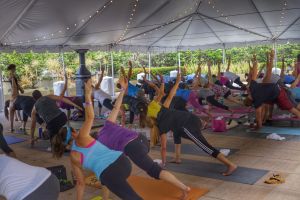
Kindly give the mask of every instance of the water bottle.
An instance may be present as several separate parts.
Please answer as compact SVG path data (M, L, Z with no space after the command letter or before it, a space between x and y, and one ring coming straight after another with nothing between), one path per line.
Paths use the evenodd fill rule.
M43 128L41 127L39 127L38 131L38 135L40 139L42 138Z

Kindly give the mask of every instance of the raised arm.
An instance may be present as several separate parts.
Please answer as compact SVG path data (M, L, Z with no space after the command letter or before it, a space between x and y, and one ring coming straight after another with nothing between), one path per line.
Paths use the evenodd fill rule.
M170 91L167 98L166 99L163 105L165 108L169 108L170 105L172 100L175 95L178 88L179 84L181 80L181 75L178 71L176 81L174 85Z
M85 84L85 120L82 126L79 131L79 137L85 137L90 135L90 131L92 127L94 119L94 114L93 103L91 99L92 93L92 86L91 79L89 79Z
M218 66L217 80L220 80L221 76L221 63L219 60L218 63L217 68ZM226 71L229 71L229 67L228 67ZM230 64L229 63L229 65L230 65Z
M212 78L211 69L212 62L210 61L209 60L207 64L208 68L208 82L211 84L213 84Z
M120 76L119 82L122 88L120 91L120 93L115 103L114 107L109 116L107 119L107 120L112 122L115 123L117 119L123 99L125 92L126 91L128 86L128 82L126 78L122 76L121 78Z
M98 79L98 81L96 85L95 84L95 88L97 91L100 87L101 83L103 79L105 68L103 67L101 67L101 73Z
M231 61L231 57L229 55L227 67L226 71L229 72L230 70Z
M132 63L129 59L128 66L129 64L128 76L127 74L127 78L129 81L132 75Z
M258 66L256 56L257 55L253 55L252 62L253 67L252 68L251 73L250 77L251 75L250 81L251 83L251 80L256 80L257 74L258 68L257 70Z
M68 80L66 72L64 75L64 87L60 94L60 96L61 98L65 96L64 95L68 88Z
M272 51L268 54L267 55L267 60L266 73L263 79L263 83L270 83L272 74L272 70L274 55L274 50L270 50Z
M283 55L282 60L282 64L280 76L282 80L284 80L285 74L285 59Z

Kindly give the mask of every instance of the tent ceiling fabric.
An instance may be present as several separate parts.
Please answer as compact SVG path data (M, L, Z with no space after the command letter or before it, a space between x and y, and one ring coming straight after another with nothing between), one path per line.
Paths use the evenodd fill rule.
M274 42L300 42L300 0L294 0L161 0L84 0L0 0L0 33L1 51L27 51L31 50L38 51L60 51L63 47L64 51L81 48L106 50L157 51L171 51L192 49L219 48L255 44L266 44Z

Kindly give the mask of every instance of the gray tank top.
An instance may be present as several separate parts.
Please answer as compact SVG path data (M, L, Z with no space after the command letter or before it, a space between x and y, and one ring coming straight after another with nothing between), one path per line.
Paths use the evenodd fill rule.
M62 112L58 107L55 100L52 99L46 96L43 96L37 100L35 104L35 108L38 114L46 123L47 124L52 120L62 113Z

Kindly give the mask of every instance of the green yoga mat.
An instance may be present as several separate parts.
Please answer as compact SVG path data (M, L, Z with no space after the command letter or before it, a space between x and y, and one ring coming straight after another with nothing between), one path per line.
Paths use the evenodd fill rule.
M260 133L272 134L273 133L287 135L299 135L300 137L300 127L280 127L268 126L264 126L258 130L250 130L252 129L247 130L247 132Z
M184 154L196 155L203 156L209 156L209 155L197 146L194 144L181 144L181 153ZM173 143L167 143L167 152L174 152L175 146ZM231 155L240 150L238 149L230 149L230 151L229 155ZM153 150L158 151L160 151L160 147L156 146L153 149ZM216 148L220 150L221 149L228 149L230 148L217 147Z
M183 163L179 164L168 163L166 168L171 171L197 176L215 179L239 183L252 185L254 184L269 172L267 170L255 169L254 168L238 167L237 169L232 175L228 176L224 176L220 173L223 172L227 169L224 165L220 164L206 162L193 160L183 159L181 159ZM172 158L168 158L169 160Z

